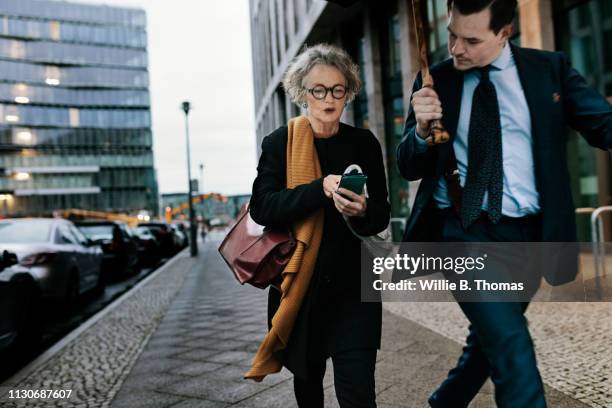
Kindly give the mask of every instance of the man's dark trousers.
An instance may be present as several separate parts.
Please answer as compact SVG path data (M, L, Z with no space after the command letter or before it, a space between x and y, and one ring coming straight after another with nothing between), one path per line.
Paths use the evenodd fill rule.
M469 331L465 347L456 367L451 370L447 378L432 395L429 402L432 407L456 408L467 407L469 403L476 395L489 376L495 385L495 396L497 407L522 407L537 408L546 407L543 384L537 368L533 345L524 314L529 302L459 302L460 307L470 322ZM485 213L467 229L463 229L454 210L449 209L437 210L441 220L441 240L447 242L505 242L534 241L541 235L541 221L540 217L517 218L503 217L497 225L490 222ZM520 259L517 259L517 267L520 267Z

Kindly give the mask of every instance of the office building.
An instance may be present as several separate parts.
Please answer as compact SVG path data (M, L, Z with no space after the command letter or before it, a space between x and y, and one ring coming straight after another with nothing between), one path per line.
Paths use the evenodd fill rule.
M0 212L3 216L50 215L54 210L74 208L135 214L140 210L158 213L157 183L153 163L145 10L45 0L0 0L0 202Z

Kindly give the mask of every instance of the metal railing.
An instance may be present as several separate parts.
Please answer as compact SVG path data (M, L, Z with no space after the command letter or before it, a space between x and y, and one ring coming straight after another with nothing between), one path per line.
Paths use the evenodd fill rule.
M604 214L612 211L612 206L603 206L594 210L591 215L591 231L592 237L593 253L595 264L595 271L596 277L600 276L605 277L606 275L606 256L605 247L604 224L602 216Z
M609 212L612 212L612 206L603 206L596 208L589 207L577 208L576 210L576 214L583 215L590 215L592 246L592 250L595 266L595 275L597 279L601 276L606 276L605 247L605 242L604 225L602 215Z
M597 298L601 299L602 293L601 279L606 276L606 254L605 245L604 224L602 216L604 214L612 211L612 206L601 206L603 207L594 208L588 207L576 209L576 214L590 215L592 246L592 251L594 264L595 280L595 291Z
M406 222L406 218L396 217L398 218L391 218L390 221L390 225L392 225L395 223L399 224L399 226L403 232L404 228L405 230Z
M396 218L391 218L389 224L389 228L391 233L392 241L395 241L396 236L401 238L405 230L406 222L406 218L398 217L394 217ZM398 230L397 228L398 233L397 235L395 234L396 228L395 230L394 225L397 225Z

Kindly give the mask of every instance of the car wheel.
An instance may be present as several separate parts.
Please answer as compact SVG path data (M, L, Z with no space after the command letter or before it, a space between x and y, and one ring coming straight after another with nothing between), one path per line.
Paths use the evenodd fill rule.
M41 297L40 290L36 287L34 283L30 283L24 290L24 312L22 315L22 319L19 325L17 337L17 343L27 349L38 344L42 338L43 328L42 326L43 322L41 315L42 311L41 306Z

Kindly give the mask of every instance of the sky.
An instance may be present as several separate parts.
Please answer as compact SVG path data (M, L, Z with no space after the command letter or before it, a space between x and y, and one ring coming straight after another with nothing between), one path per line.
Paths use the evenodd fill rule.
M183 192L187 190L187 173L184 114L181 109L181 102L189 99L193 108L189 116L192 178L200 178L199 164L204 163L203 191L227 194L239 194L250 193L252 182L256 174L256 156L249 11L249 0L75 0L75 2L145 8L147 15L147 23L154 158L160 193Z

